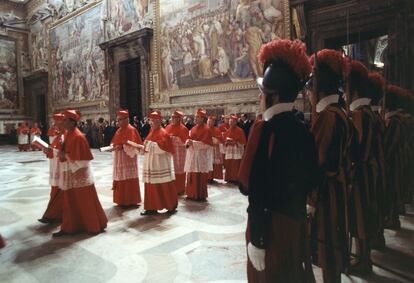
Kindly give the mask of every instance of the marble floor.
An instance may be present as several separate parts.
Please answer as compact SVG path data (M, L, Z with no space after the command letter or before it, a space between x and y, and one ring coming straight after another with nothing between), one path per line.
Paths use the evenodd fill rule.
M98 194L109 220L106 232L95 236L85 235L57 238L52 238L51 233L59 230L59 226L47 226L36 221L42 214L48 201L50 189L48 185L48 162L41 152L18 152L14 146L0 146L0 234L7 240L7 246L0 250L0 282L88 282L148 282L153 283L176 282L203 282L226 283L246 282L246 259L244 233L246 222L247 199L240 194L235 186L223 183L210 184L208 203L199 203L180 199L176 215L140 216L142 208L125 210L113 205L111 186L111 154L93 151L95 158L92 163ZM383 251L373 251L374 273L365 278L343 276L343 282L414 282L414 212L412 207L408 207L408 214L402 218L402 229L398 231L386 230L387 248ZM318 282L322 282L320 270L315 267L315 272Z

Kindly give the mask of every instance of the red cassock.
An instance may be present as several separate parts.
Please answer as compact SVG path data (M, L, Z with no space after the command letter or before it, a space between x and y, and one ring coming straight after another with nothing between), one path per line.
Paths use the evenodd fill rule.
M245 135L243 131L240 127L236 126L232 126L226 131L224 135L225 143L225 148L224 165L226 170L225 175L225 181L237 181L240 164L244 151L244 146L246 143L246 139Z
M166 131L171 137L175 152L173 156L174 161L175 179L176 188L178 194L183 194L185 190L185 173L184 169L186 152L185 143L189 136L189 132L187 128L181 123L177 125L169 124L165 129Z
M231 126L227 123L221 123L218 127L220 131L220 132L224 134L230 127Z
M102 232L107 227L107 218L101 205L95 188L92 174L90 168L89 163L93 158L89 145L85 137L79 129L76 128L65 133L63 149L65 153L66 160L61 163L62 168L61 172L62 174L59 181L59 187L64 190L63 209L63 213L61 231L67 233L87 232L95 234Z
M48 203L47 208L42 217L45 220L51 222L60 222L62 218L63 197L64 193L59 187L60 166L60 162L58 157L58 153L62 148L62 135L58 135L51 144L52 152L46 156L50 159L49 166L49 180L51 187L50 199Z
M212 127L208 128L210 129L213 139L213 171L209 171L209 180L218 179L223 179L223 158L222 149L224 141L224 139L222 133L218 127Z
M207 186L209 172L213 170L213 141L211 132L206 124L201 125L197 125L192 128L190 132L190 138L193 142L191 146L187 150L185 166L184 170L187 174L186 193L188 199L200 200L204 201L208 197Z
M159 210L166 209L171 211L177 208L178 200L175 184L175 177L173 163L174 146L170 137L166 130L162 128L154 130L152 128L144 143L145 148L143 176L145 189L144 204L144 210Z
M138 175L137 152L134 147L127 144L128 140L138 144L142 144L142 140L137 131L134 127L128 124L127 128L119 128L112 139L112 145L123 145L122 149L113 151L113 201L119 205L124 206L136 205L141 202L140 188L139 183Z

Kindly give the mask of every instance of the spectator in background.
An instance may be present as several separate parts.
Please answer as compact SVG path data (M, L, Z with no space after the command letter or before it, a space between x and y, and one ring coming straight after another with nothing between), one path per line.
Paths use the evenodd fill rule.
M88 119L87 118L86 122L82 128L82 131L86 138L90 147L93 147L93 141L92 124L92 120Z
M132 126L135 127L138 131L140 133L142 125L139 119L138 120L138 116L135 116L133 117Z
M142 122L141 130L140 134L142 139L144 140L148 135L150 131L151 127L149 123L149 121L147 117L145 117Z
M111 142L112 138L113 137L115 133L117 128L115 126L115 121L113 121L110 123L107 121L105 121L106 126L104 130L104 142L105 146L109 146Z
M247 114L243 113L240 118L241 123L240 124L240 129L241 127L245 135L246 139L247 139L249 134L251 125L252 125L252 122L249 118L248 120Z
M185 125L189 131L190 130L193 128L194 124L193 119L191 117L187 117L187 119L185 123Z
M92 147L94 148L98 148L99 147L98 144L98 135L99 137L98 130L98 126L97 128L96 122L92 122L92 133L93 143Z
M97 147L99 148L103 146L104 144L104 137L105 121L101 116L98 120L97 129Z

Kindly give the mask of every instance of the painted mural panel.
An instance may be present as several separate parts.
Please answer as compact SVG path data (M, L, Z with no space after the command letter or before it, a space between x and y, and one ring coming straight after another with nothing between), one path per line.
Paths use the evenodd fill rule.
M18 86L17 69L16 50L16 46L15 41L10 40L2 38L0 38L0 109L13 109L18 107Z
M169 91L200 86L248 81L261 74L262 70L256 56L261 45L273 39L285 37L289 35L289 26L286 20L289 15L287 0L259 0L255 1L247 0L160 0L160 47L161 67L159 72L161 76L160 85L161 90Z
M95 100L108 99L108 84L104 73L105 63L104 54L98 45L103 40L101 25L101 3L76 16L50 29L50 57L49 72L51 84L51 95L54 101L54 105L58 105L76 102L91 101Z
M47 69L48 63L48 39L47 30L45 25L42 21L38 21L30 26L30 36L31 56L32 70Z
M140 29L144 27L152 27L154 11L153 12L155 0L125 0L121 1L117 0L108 0L107 7L108 11L107 16L107 25L108 37L112 39L117 37Z

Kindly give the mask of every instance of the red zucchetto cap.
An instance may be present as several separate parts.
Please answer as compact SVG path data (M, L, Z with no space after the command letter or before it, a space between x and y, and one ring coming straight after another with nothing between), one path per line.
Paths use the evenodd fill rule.
M69 118L77 122L78 120L79 122L80 116L80 112L78 110L68 109L63 112L63 114L65 118Z
M230 117L230 119L237 120L238 118L236 114L231 114Z
M117 116L121 118L129 118L129 114L128 110L120 109L122 110L117 111Z
M206 110L202 108L199 108L196 113L196 115L197 115L204 118L205 117L207 116Z
M161 112L158 110L154 110L156 111L151 111L153 112L149 113L148 118L153 119L161 120L162 116L161 118Z
M212 120L216 120L217 118L217 117L213 115L209 115L211 116L208 116L208 119Z
M65 116L61 113L57 113L53 114L53 120L58 121L59 121L63 120Z
M175 118L182 118L184 115L184 113L180 111L177 110L173 112L172 117Z

